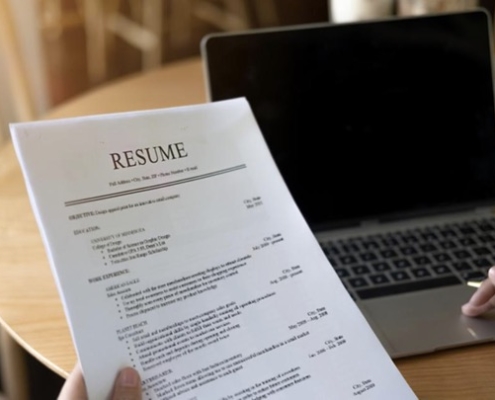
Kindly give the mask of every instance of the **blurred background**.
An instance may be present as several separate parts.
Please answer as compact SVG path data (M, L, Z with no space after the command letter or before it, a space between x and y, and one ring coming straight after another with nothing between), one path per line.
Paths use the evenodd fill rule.
M6 126L9 121L37 119L52 108L90 89L130 74L139 73L181 59L199 55L199 42L204 35L211 32L240 30L317 22L342 22L378 18L393 15L420 14L455 10L481 6L492 12L494 0L240 0L0 0L0 86L2 93L0 100L0 141L8 137Z
M478 7L485 7L493 18L494 0L253 0L0 0L0 145L8 140L8 122L40 119L47 111L84 93L128 76L145 72L185 58L199 56L199 44L202 37L210 32L222 32L320 22L338 23L395 16L445 12ZM25 353L29 380L29 399L55 399L63 383L62 379ZM0 382L0 400L2 388L6 386Z
M52 104L57 104L100 83L184 58L199 55L199 42L204 35L211 32L241 30L260 27L277 26L320 21L326 21L328 16L326 0L240 0L213 1L165 0L110 0L105 2L106 28L104 33L105 50L98 54L95 48L88 48L88 39L101 40L88 31L83 21L84 11L83 0L39 0L44 7L40 16L44 16L43 49L46 56L47 70L50 87L50 100ZM65 21L56 15L60 10L54 10L52 3L57 3L65 17ZM91 62L99 63L101 69L92 68ZM94 56L102 56L104 60L90 60ZM147 17L146 12L153 14Z
M42 58L45 65L48 88L48 105L54 106L101 83L187 57L199 55L199 43L202 37L208 33L222 31L235 31L256 28L329 21L333 13L335 22L340 22L377 17L389 14L417 14L474 7L482 3L491 11L493 1L457 0L400 1L386 0L329 0L101 0L34 0L38 9L33 23L39 24Z

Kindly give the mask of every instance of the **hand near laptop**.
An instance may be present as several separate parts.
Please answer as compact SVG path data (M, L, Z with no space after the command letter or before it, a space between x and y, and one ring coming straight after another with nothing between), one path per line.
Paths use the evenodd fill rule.
M131 368L124 368L116 376L112 392L108 398L110 400L142 400L141 379L137 371ZM80 364L78 363L74 368L63 386L58 398L58 400L88 400L88 397Z
M472 296L468 303L462 306L462 311L465 315L473 317L481 314L495 308L495 266L490 268L488 274L488 278L486 279Z

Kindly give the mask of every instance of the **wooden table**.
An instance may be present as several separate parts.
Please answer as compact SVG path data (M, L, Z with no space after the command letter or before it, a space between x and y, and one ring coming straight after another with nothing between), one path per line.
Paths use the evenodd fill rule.
M0 322L7 332L35 357L55 372L65 377L75 364L76 357L61 304L29 203L21 174L12 146L9 144L0 150ZM201 103L205 101L205 91L200 59L192 59L166 66L159 70L121 80L84 95L50 112L47 118L56 118ZM420 399L425 400L495 400L495 345L493 343L396 360L396 364Z

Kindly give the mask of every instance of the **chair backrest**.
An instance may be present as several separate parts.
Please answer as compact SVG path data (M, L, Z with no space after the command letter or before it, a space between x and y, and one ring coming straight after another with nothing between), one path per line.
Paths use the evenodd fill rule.
M6 126L8 122L26 121L38 118L48 109L49 105L46 76L42 53L41 38L38 23L36 0L25 0L21 2L13 0L0 0L0 86L3 90L0 100L0 128L1 140L8 136Z

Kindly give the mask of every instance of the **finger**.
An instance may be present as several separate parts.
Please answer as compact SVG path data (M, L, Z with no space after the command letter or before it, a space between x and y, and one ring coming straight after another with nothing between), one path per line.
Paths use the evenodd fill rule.
M116 379L113 393L112 400L142 400L141 380L139 375L137 371L132 368L125 368L120 371Z
M59 395L58 400L88 400L86 388L83 376L81 367L79 363L77 363L65 382Z
M480 287L472 296L468 303L462 306L462 311L465 315L470 316L476 316L495 308L495 267L491 267L488 273L488 279L485 280Z

